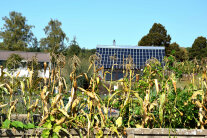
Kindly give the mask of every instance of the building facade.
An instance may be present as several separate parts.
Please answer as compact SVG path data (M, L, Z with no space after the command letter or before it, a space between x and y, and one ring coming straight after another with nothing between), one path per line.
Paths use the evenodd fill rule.
M50 63L51 58L49 53L36 52L32 52L16 51L12 51L0 50L0 66L3 66L5 72L8 72L8 69L6 67L6 62L9 57L13 54L17 54L18 55L23 59L21 62L21 63L17 69L13 72L15 76L15 74L19 73L18 77L27 77L29 74L27 67L28 60L29 61L31 61L34 57L36 58L39 65L38 76L40 77L44 77L48 78L49 76L49 68L51 65L51 61ZM44 63L47 63L47 68L45 74L44 71ZM0 74L1 76L1 72L0 70Z
M123 75L122 70L125 69L125 65L130 63L132 65L132 69L135 70L139 70L143 69L146 63L146 61L152 58L156 58L160 63L163 63L163 61L165 54L165 49L164 47L156 46L130 46L104 45L97 45L96 50L97 50L97 54L100 58L99 64L104 67L104 70L108 70L110 71L113 65L114 71L112 74L112 76L113 80L117 80L123 78ZM109 73L106 77L106 80L110 80L110 76Z

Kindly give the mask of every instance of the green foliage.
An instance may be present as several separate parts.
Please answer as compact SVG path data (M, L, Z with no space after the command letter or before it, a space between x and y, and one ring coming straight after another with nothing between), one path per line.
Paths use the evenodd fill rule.
M163 25L159 23L154 23L151 29L150 29L148 34L143 37L142 38L138 43L139 46L166 46L167 49L167 46L169 46L171 39L170 35L167 34L167 31Z
M9 70L15 69L14 70L18 68L19 68L19 67L21 64L21 62L23 59L20 55L16 54L11 54L7 60L6 65Z
M20 130L25 129L31 129L35 128L35 125L31 123L25 124L20 121L11 121L7 119L2 123L2 128L5 129L10 129L11 128L22 129Z
M23 126L25 127L23 128L27 129L31 129L35 128L35 125L33 123L29 123Z
M165 61L166 59L166 62L167 66L166 64L167 69L168 69L174 73L176 74L174 75L178 78L181 78L183 73L181 69L180 71L179 67L178 69L176 65L175 67L176 60L174 56L168 56L170 57L166 57Z
M170 44L170 37L164 27L160 24L155 23L150 30L148 35L142 38L138 45L152 45L165 46L167 53L171 53L165 59L164 64L153 58L147 61L143 72L137 72L131 68L133 65L130 59L127 64L124 64L125 68L123 71L124 77L116 82L107 82L99 76L99 71L102 71L104 76L107 74L111 75L113 74L94 64L100 60L99 56L95 54L96 50L81 49L75 39L72 41L70 46L64 54L59 54L60 52L65 51L65 45L64 43L67 38L61 27L61 23L56 20L51 20L44 30L46 35L40 42L43 49L51 52L53 59L54 66L50 71L50 79L43 78L44 82L39 79L35 79L35 71L39 65L35 62L35 58L28 64L30 76L20 79L6 72L2 72L8 76L6 77L2 76L0 87L1 95L5 92L9 95L8 103L4 105L5 100L1 100L0 107L2 108L8 105L9 107L8 119L2 123L2 128L31 129L37 127L32 123L25 124L18 121L10 121L10 117L11 113L15 112L15 107L18 100L13 97L14 93L20 88L24 106L27 109L28 116L37 110L42 115L42 119L39 125L44 127L42 137L60 137L60 131L70 136L69 130L72 128L87 128L87 136L90 137L90 132L98 128L97 137L103 137L103 129L107 128L119 136L118 130L124 131L125 128L154 128L158 127L189 128L206 128L206 116L207 112L205 107L207 106L206 99L206 70L206 61L188 61L180 55L186 54L185 50L181 49L177 43ZM192 83L188 84L188 88L177 88L177 85L185 74L193 74ZM8 65L16 63L12 68L16 68L21 61L15 54L8 61ZM203 75L199 80L198 84L194 84L194 78L195 72ZM101 92L101 85L108 93L105 99ZM119 89L114 91L113 87L114 83L119 84ZM205 43L202 37L202 41L196 42L194 48L198 45ZM34 51L38 49L38 41L35 39ZM41 95L35 100L30 97L36 94ZM112 112L118 112L114 117ZM64 55L67 54L66 61ZM114 72L112 67L111 72ZM95 55L89 56L93 53Z
M188 54L186 49L184 48L180 48L178 44L175 42L173 43L171 43L166 51L166 54L167 56L172 55L176 58L177 61L184 61L188 59Z
M5 23L3 27L0 32L0 39L3 39L3 41L1 44L0 42L1 48L8 50L19 50L23 51L27 50L28 46L32 46L31 45L33 41L33 34L31 30L33 26L29 25L27 25L26 20L27 22L26 17L22 16L22 14L14 11L13 11L9 13L9 17L4 17L1 19L5 21Z
M2 123L2 128L7 129L11 128L10 127L11 121L7 119Z
M55 122L55 120L54 116L50 116L46 121L46 123L44 123L43 127L47 129L43 130L42 135L40 135L44 138L52 137L57 138L61 137L59 134L60 131L63 130L63 132L66 131L61 125L57 125ZM65 125L63 124L62 124L63 126Z
M207 49L207 41L206 37L205 37L199 36L201 37L197 37L194 42L192 46L192 49L191 47L189 51L190 57L190 59L194 59L195 58L199 59L203 58L207 56L207 51L206 53Z
M81 49L76 41L76 37L75 36L73 40L72 40L70 45L67 50L67 54L70 58L71 57L74 55L78 56L80 54L81 50Z
M31 48L30 46L28 50L30 52L40 52L39 41L38 42L37 38L34 38Z
M189 102L189 97L191 97L193 93L185 90L178 89L177 92L178 93L173 92L168 94L168 101L175 101L173 102L167 102L165 108L165 125L167 125L167 127L178 128L191 128L195 127L196 122L197 122L195 118L197 118L198 111L199 111L195 104Z
M23 129L24 128L24 124L22 122L18 121L13 121L12 123L11 121L11 126L18 129L18 128Z
M52 53L58 54L58 53L66 51L65 50L65 41L69 40L68 39L66 35L62 29L61 28L62 23L60 21L51 19L48 24L44 29L44 30L46 37L41 39L40 41L40 45L42 49L48 51Z
M45 131L44 129L41 136L44 138L48 138L50 135L50 130L49 129L45 129Z
M96 53L96 49L88 49L82 48L80 54L79 53L80 58L84 58L89 59L90 56L95 54Z
M116 82L111 81L106 83L104 79L101 79L98 72L103 69L96 65L95 62L99 59L97 55L92 55L89 59L79 59L75 54L72 58L68 57L69 63L63 71L64 75L59 72L61 68L60 64L60 59L57 58L58 65L50 71L51 77L43 82L38 82L36 86L41 85L36 90L40 93L41 105L43 106L38 106L39 100L38 99L30 105L31 100L30 97L34 91L32 89L34 84L32 80L32 76L21 81L20 84L24 99L25 104L29 114L36 109L41 108L40 112L43 114L42 119L39 125L44 128L42 135L42 137L61 137L63 132L66 135L71 137L69 129L76 128L80 129L80 136L81 134L81 128L87 128L88 135L86 136L91 137L90 132L98 128L97 137L103 137L103 129L107 128L119 136L118 129L121 133L126 128L156 128L160 127L165 128L205 128L206 119L205 117L207 113L204 107L207 105L206 101L206 70L204 61L201 63L202 67L197 67L200 61L188 62L177 62L175 57L171 55L171 56L165 58L164 64L161 64L157 59L153 58L148 60L144 69L140 74L136 74L134 70L131 69L132 65L130 62L125 65L127 68L123 71L124 77ZM203 78L199 80L198 85L194 83L194 79L192 79L192 83L188 84L188 88L178 88L177 85L182 77L183 73L187 71L183 66L188 66L185 68L193 68L188 72L195 74L194 72L201 73ZM7 120L2 124L4 128L8 128L27 129L36 128L34 124L24 124L21 122ZM100 86L104 87L108 93L106 97L102 98ZM113 88L113 84L119 84L119 89L115 90ZM15 105L10 105L10 113L12 112L12 108ZM67 82L63 76L69 76ZM83 78L87 85L82 85ZM7 86L10 96L13 91L9 91L9 86ZM104 74L109 73L111 76L111 73L106 71ZM113 115L114 111L118 114ZM71 93L67 93L69 89ZM1 88L5 87L3 84Z

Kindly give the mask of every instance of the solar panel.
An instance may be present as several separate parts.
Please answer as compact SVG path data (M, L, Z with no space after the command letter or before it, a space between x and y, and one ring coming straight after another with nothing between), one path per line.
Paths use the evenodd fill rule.
M163 59L165 55L165 48L163 47L145 46L97 46L96 49L98 55L100 55L100 62L105 69L109 69L112 68L113 64L117 64L117 65L113 67L116 69L122 69L124 68L124 64L128 64L129 62L133 64L133 69L140 69L144 67L148 59L155 58L161 63L163 63Z

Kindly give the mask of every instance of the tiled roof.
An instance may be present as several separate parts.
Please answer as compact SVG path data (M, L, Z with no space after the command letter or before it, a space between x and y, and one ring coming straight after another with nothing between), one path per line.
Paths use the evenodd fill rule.
M21 56L24 60L29 60L33 57L36 56L39 62L50 62L50 55L49 53L37 52L32 52L16 51L12 51L0 50L0 60L4 60L3 61L8 59L11 54L17 54Z

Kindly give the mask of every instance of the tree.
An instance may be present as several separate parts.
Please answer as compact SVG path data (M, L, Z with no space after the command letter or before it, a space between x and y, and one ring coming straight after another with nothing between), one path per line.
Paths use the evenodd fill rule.
M76 38L75 36L73 40L72 40L70 45L67 51L67 55L71 57L71 56L75 55L78 56L81 51L81 49L78 44L76 40Z
M15 70L21 65L21 61L24 59L19 55L17 54L11 54L7 60L6 62L6 66L8 69L9 70Z
M31 46L28 51L33 52L40 52L39 42L38 42L37 38L34 38L34 40L32 44L32 48Z
M171 53L167 56L171 55L175 56L176 60L180 61L184 61L184 60L188 59L188 57L187 50L185 48L181 48L175 41L174 43L170 44L166 52L167 53Z
M30 46L33 40L33 34L31 30L33 26L29 25L26 24L26 17L22 16L22 14L14 11L13 11L9 13L9 17L4 17L1 19L5 21L5 23L3 26L3 27L0 32L0 39L3 39L3 42L0 43L2 49L11 50L20 50L24 51L27 50L27 47Z
M194 59L195 58L199 59L203 58L207 56L207 41L206 37L201 36L199 37L198 37L195 39L193 44L189 51L190 55L190 59Z
M142 38L138 43L139 46L165 46L166 49L168 49L171 39L170 35L166 33L168 32L167 31L163 25L159 23L154 23L151 29L150 29L148 34L143 37ZM167 55L169 54L167 53L166 53Z
M96 49L90 49L82 48L80 53L79 56L79 57L83 58L87 58L87 59L92 55L96 53Z
M178 44L175 42L174 42L170 44L167 52L174 56L177 54L175 54L177 50L178 52L179 50L179 44Z
M68 39L66 35L61 28L62 23L57 20L55 20L51 19L47 26L44 29L44 33L45 31L46 38L42 38L40 41L40 45L42 49L50 52L53 53L57 54L61 52L64 52L65 48L65 41L68 41Z

